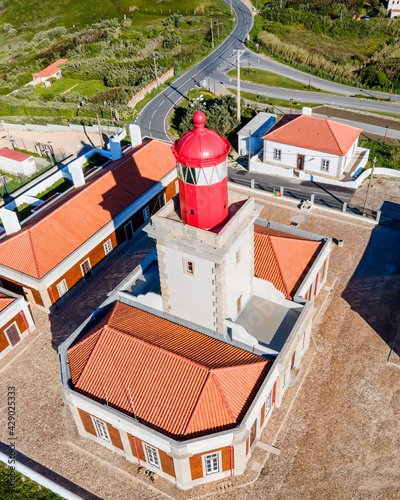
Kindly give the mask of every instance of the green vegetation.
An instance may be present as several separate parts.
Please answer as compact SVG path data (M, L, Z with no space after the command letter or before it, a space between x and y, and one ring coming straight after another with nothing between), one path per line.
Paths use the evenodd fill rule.
M12 470L0 461L0 496L2 500L61 500L61 497L15 471L10 471ZM11 473L15 473L15 484L11 475Z
M294 90L308 90L314 92L319 90L319 89L302 84L277 74L267 71L255 68L250 68L243 67L241 70L241 80L249 81L250 82L267 86L291 89ZM228 75L234 78L237 78L237 69L233 69L229 71Z
M0 14L0 68L0 113L4 118L29 116L37 123L44 121L56 123L93 123L98 114L104 121L117 117L121 124L136 117L136 110L127 107L127 103L133 95L172 67L177 74L201 59L213 49L211 45L221 43L231 29L233 23L228 5L221 0L159 0L151 6L147 0L93 0L88 8L82 8L82 0L71 0L67 2L28 0L2 0ZM62 68L63 78L53 81L49 87L23 87L32 79L32 75L59 58L65 58L69 60Z
M104 156L98 153L94 153L83 165L84 172L93 168L94 167L102 166L110 160Z
M207 91L196 89L190 93L188 97L184 99L176 110L173 117L171 125L172 129L180 136L184 135L187 131L193 129L193 114L199 110L203 111L207 117L207 127L218 132L221 135L226 136L234 130L238 125L236 99L232 96L226 96L218 97ZM196 93L200 93L198 97L194 97Z
M54 183L49 187L43 191L35 195L35 197L44 200L44 201L48 199L55 194L64 192L70 188L73 184L70 180L65 178L61 178Z
M108 89L101 80L87 80L89 81L76 80L69 78L61 78L52 83L51 87L37 86L35 89L35 94L39 97L47 99L66 94L69 92L73 92L90 99L100 92L104 92Z
M262 104L269 105L274 108L274 107L279 108L279 107L290 108L290 101L281 99L272 98L262 95L258 95L245 91L241 91L241 98L249 100L258 103ZM319 104L312 103L308 103L293 101L292 104L292 109L301 110L304 106L313 108L314 107L319 106ZM228 88L229 91L236 95L238 90L234 88Z
M378 167L395 169L400 171L400 146L388 144L383 142L379 140L373 140L360 138L359 143L359 147L366 148L370 149L369 160L366 168L370 168L372 165L372 160L375 156L377 159L377 165Z
M344 83L386 90L400 91L400 73L398 69L400 50L400 26L397 19L388 19L386 8L376 0L367 3L357 0L344 3L336 3L329 0L274 0L270 1L260 0L257 5L260 15L256 17L250 44L256 50L266 51L269 55L298 68L321 77ZM366 14L370 16L368 20L363 18Z

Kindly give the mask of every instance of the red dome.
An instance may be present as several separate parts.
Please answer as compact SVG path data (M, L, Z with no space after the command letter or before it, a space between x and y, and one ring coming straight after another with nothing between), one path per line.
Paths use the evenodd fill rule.
M217 165L225 161L230 150L231 146L229 142L214 131L204 127L206 120L206 115L201 111L196 111L193 117L193 121L195 126L194 130L188 132L172 146L172 150L175 157L178 162L186 166L199 168Z

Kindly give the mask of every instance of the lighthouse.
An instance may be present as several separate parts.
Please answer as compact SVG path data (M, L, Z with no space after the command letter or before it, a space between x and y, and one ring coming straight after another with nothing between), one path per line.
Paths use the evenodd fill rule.
M228 217L228 191L227 158L231 146L227 140L215 132L205 127L206 115L201 111L196 111L193 117L194 129L188 132L171 147L177 163L180 204L180 215L183 222L195 227L205 229L211 229L221 224Z

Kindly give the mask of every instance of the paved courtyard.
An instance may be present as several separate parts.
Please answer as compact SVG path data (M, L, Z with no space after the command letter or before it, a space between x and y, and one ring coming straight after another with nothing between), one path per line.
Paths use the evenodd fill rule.
M396 353L392 354L391 363L387 363L390 347L399 323L400 261L400 231L391 227L379 226L315 208L305 213L286 200L266 197L261 200L264 205L262 216L286 224L297 223L299 228L343 240L345 246L333 248L327 285L318 300L313 339L296 383L288 392L281 407L274 412L244 475L184 492L157 476L153 483L131 463L91 441L79 436L68 408L62 402L58 360L56 348L104 299L107 295L153 248L153 241L144 238L114 253L103 268L63 306L51 317L35 312L37 330L11 354L0 361L1 396L0 407L0 441L7 440L5 407L7 386L16 386L18 450L99 497L107 500L168 498L257 499L263 498L286 499L400 499L400 367ZM400 201L400 181L388 180L373 183L370 208L380 209L383 202L398 214ZM268 453L262 443L274 446L273 453ZM363 200L366 185L356 194Z

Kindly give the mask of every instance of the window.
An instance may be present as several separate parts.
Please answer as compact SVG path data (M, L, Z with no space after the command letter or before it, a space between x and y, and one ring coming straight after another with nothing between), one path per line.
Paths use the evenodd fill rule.
M87 278L91 276L91 268L90 261L91 260L87 259L80 264L82 275L86 278Z
M20 337L18 328L16 324L17 323L14 323L4 330L6 331L5 332L11 345L14 346L20 341Z
M106 441L110 442L110 440L106 423L96 418L92 417L96 432L98 437Z
M306 339L306 332L304 332L303 336L302 349L306 348L305 347Z
M160 467L160 464L157 450L154 448L146 444L145 447L147 458L147 462L157 467Z
M204 461L206 473L207 475L219 472L219 453L214 453L207 455L204 457Z
M321 164L321 170L324 171L328 172L329 170L329 166L330 160L322 159Z
M194 271L195 265L194 267L194 262L184 259L184 273L187 274L194 276Z
M274 149L273 154L273 159L279 161L281 161L281 150L279 149Z
M265 416L267 416L271 410L272 408L272 391L270 391L265 402Z
M150 211L149 206L146 206L142 211L144 222L147 222L150 218Z
M240 261L241 257L240 249L236 251L235 260L236 258L236 260L237 265Z
M111 240L110 239L106 241L103 246L104 246L104 249L105 255L109 254L112 250L113 249Z
M60 297L65 294L68 290L67 284L65 279L64 279L55 286L57 286L57 290L58 292Z
M176 194L179 193L179 183L177 179L175 182L175 192Z

